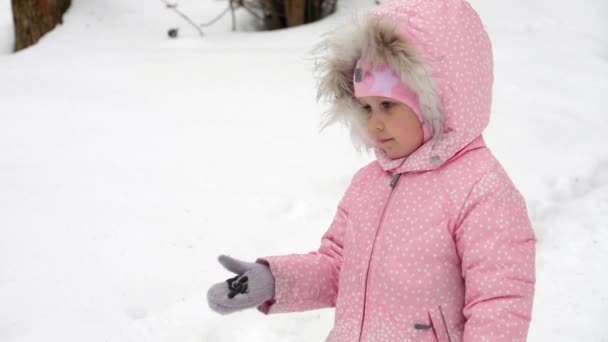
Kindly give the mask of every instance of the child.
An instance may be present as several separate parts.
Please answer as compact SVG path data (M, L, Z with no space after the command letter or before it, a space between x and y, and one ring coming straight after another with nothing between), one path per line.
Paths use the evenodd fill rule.
M319 95L332 101L331 121L345 121L364 145L373 148L377 159L357 172L339 205L333 222L323 237L319 250L308 254L264 257L250 264L222 255L219 261L238 276L213 286L208 293L209 306L222 314L255 306L265 314L335 307L335 323L326 341L525 341L531 316L535 282L535 237L528 218L524 200L484 142L482 132L489 122L493 76L492 53L490 41L476 13L465 0L395 0L384 4L368 16L361 25L348 25L344 31L335 33L323 46Z

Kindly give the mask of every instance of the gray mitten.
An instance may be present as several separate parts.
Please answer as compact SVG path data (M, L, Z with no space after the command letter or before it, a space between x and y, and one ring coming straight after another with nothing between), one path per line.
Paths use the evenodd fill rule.
M221 314L227 314L249 308L254 308L273 298L274 296L275 280L268 266L260 263L249 263L238 260L226 255L220 255L218 261L227 269L232 272L237 274L237 276L220 283L215 284L208 290L207 297L209 307L213 310Z

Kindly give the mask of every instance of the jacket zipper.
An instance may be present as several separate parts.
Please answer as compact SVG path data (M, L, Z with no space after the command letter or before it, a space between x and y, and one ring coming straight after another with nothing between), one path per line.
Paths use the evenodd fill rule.
M389 204L394 191L400 179L402 174L400 173L394 176L390 184L391 189L386 203L383 209L379 223L372 243L372 247L369 258L366 272L365 281L364 292L363 311L361 321L361 326L359 336L359 342L361 342L365 319L366 310L367 294L368 281L371 263L373 255L374 249L378 234L384 218L386 210Z
M448 340L448 342L452 342L448 329L448 328L443 311L441 306L439 306L439 309L443 323L446 333Z

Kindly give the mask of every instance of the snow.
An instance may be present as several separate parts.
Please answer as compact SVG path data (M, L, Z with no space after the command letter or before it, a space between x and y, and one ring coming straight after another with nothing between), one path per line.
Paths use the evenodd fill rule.
M14 48L14 34L12 14L11 5L10 0L2 0L0 3L0 55L8 53Z
M253 19L242 11L238 16L238 33L230 32L230 15L206 30L203 38L159 1L115 0L75 0L63 23L33 47L13 55L11 0L0 0L0 341L319 341L325 338L333 323L333 309L264 317L254 309L223 317L210 311L205 303L206 288L231 276L215 260L222 252L247 261L265 255L304 253L316 248L353 173L373 158L355 153L345 131L335 126L319 134L319 115L324 108L316 102L310 50L324 32L349 16L373 7L373 1L341 1L336 15L320 22L283 31L255 32ZM529 341L608 341L608 302L606 264L608 257L608 113L602 103L608 88L608 7L606 1L471 1L486 24L494 45L496 75L492 123L484 136L526 198L538 240L537 289ZM225 7L225 2L182 0L179 7L200 23L211 19ZM180 27L180 38L172 40L165 34L170 27Z

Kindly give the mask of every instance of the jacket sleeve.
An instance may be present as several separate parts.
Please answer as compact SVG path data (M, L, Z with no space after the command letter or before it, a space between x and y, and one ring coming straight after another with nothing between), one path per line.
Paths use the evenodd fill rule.
M466 319L463 342L484 341L526 341L531 315L535 284L535 251L536 239L529 220L523 198L505 174L501 173L492 173L483 177L474 187L467 199L461 212L460 221L455 230L455 237L457 249L462 262L462 273L465 283L465 300L463 312Z
M317 251L306 254L295 254L280 256L272 256L260 258L256 261L268 264L275 279L275 294L273 299L259 306L258 310L265 314L303 311L335 306L338 290L338 280L342 262L343 243L347 214L343 207L339 206L332 223L322 238L320 247Z

